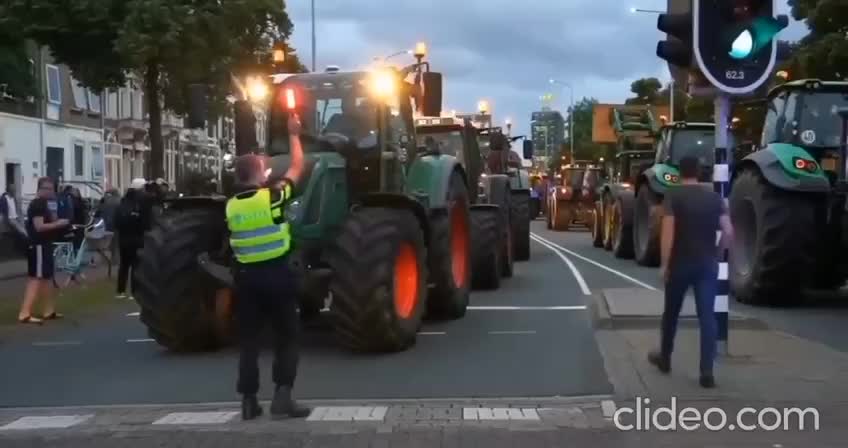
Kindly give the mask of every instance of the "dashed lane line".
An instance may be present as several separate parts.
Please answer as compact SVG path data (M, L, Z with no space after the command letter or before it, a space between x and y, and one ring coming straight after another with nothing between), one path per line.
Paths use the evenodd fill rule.
M579 254L562 246L544 238L534 233L530 233L532 237L539 242L544 242L568 254L609 272L642 287L654 291L660 291L653 286L632 277L622 272Z
M531 234L531 238L539 244L549 249L555 254L568 266L578 283L584 295L591 296L591 291L589 288L587 283L573 262L554 246L548 242L541 239L534 234Z
M148 343L155 342L155 340L150 338L143 338L139 339L127 339L126 342L129 343Z
M126 314L127 317L136 317L140 316L140 312L131 312Z
M439 331L422 331L417 333L417 335L422 336L438 336L447 335L447 332Z
M46 341L42 342L33 342L32 345L38 347L43 347L64 346L71 346L80 345L83 343L80 341Z
M532 335L538 333L534 330L515 330L513 331L489 331L488 334L493 335Z
M566 306L468 306L466 310L473 311L570 311L587 310L587 305L568 305Z

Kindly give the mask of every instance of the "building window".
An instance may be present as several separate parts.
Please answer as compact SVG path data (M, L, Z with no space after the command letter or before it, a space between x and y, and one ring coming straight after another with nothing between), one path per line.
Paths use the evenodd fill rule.
M139 91L133 91L132 118L136 120L143 120L143 93Z
M102 148L99 146L91 145L91 176L93 180L99 180L103 179L104 175L105 165L104 156Z
M109 90L107 95L106 108L106 116L109 118L118 118L119 102L119 97L117 92L113 90Z
M74 102L74 108L77 110L84 110L86 107L86 89L80 85L78 80L77 80L72 76L70 79L72 90Z
M127 88L120 88L120 114L119 118L123 119L127 119L131 117L131 90Z
M89 89L88 92L88 107L91 112L97 113L101 113L101 98L99 94Z
M48 102L55 104L61 104L61 87L59 67L54 65L46 65L47 83L47 90Z
M74 143L74 176L79 177L84 177L84 145L81 143Z

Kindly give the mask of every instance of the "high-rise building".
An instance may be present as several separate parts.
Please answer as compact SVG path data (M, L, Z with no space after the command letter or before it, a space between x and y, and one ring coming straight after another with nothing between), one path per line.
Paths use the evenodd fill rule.
M531 118L531 135L535 149L534 153L537 156L546 158L557 154L561 146L565 139L565 120L559 111L553 110L549 107L543 107L541 111L533 112Z

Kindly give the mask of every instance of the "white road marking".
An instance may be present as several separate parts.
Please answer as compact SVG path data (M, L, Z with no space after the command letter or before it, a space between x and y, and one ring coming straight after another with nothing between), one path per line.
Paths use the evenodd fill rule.
M489 331L488 334L493 335L529 335L536 334L537 332L533 330L527 330L523 331Z
M573 263L560 251L552 245L542 241L537 237L531 234L531 238L538 243L548 248L554 253L568 266L578 283L584 295L591 295L591 291L582 275Z
M126 314L127 317L135 317L140 316L140 312L131 312Z
M532 408L463 408L463 420L473 420L477 421L484 420L540 420L537 410Z
M612 419L616 411L616 403L612 400L603 400L600 402L601 406L603 415L606 419Z
M347 406L325 407L320 406L313 409L310 415L306 420L309 421L383 421L388 411L388 406Z
M127 339L126 342L129 343L144 343L155 342L155 340L153 339L148 338L144 338L142 339Z
M448 334L446 332L430 331L424 331L416 333L421 336L429 336L444 335Z
M468 306L466 310L479 311L554 311L552 310L560 311L564 311L587 310L587 305L571 305L569 306Z
M49 341L45 342L33 342L32 345L40 347L61 346L67 346L80 345L83 343L80 341Z
M660 291L653 286L636 279L624 273L591 259L574 252L531 232L531 236L532 236L553 246L575 257L593 265L609 272L644 288L654 291Z
M191 425L198 424L207 425L227 423L237 416L240 412L229 411L231 412L178 412L168 414L152 423L154 425Z
M0 431L5 430L19 430L42 429L51 429L68 428L82 423L93 417L93 413L88 415L74 415L38 416L32 416L22 417L12 422L0 427Z

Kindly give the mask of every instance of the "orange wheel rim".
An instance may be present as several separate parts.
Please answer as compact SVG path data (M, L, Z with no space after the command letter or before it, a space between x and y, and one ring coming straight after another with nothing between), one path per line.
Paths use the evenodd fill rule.
M228 288L215 290L215 314L219 326L226 327L229 325L229 321L232 315L233 305L233 295L232 290Z
M403 243L400 247L395 263L394 276L394 298L396 310L398 314L401 318L409 318L412 314L418 299L419 270L418 261L414 247L409 243Z
M464 204L455 204L451 214L451 266L454 283L457 288L463 288L466 282L468 269L468 245L469 237L468 222L464 212Z

